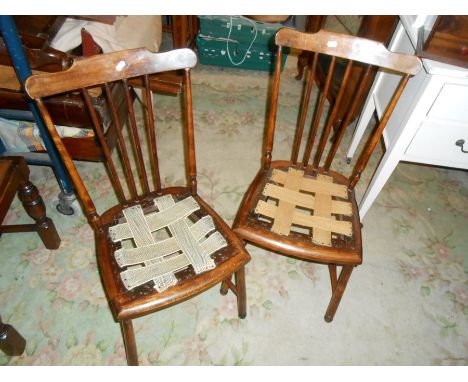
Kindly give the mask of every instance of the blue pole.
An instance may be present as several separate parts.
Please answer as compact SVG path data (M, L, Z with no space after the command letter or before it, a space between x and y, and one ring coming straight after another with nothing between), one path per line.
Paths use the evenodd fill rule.
M14 21L12 16L0 15L0 32L3 38L19 80L22 86L28 77L32 75L21 41L18 35ZM73 193L73 188L68 174L46 127L34 102L28 98L28 104L38 127L46 149L53 164L54 171L58 179L61 190L66 194Z

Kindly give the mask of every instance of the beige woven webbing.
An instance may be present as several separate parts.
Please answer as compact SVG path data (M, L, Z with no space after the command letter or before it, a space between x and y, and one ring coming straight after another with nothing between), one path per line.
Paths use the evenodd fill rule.
M215 264L210 255L227 245L226 239L216 230L211 216L206 216L194 223L187 217L192 213L200 208L198 204L193 197L189 197L176 203L171 195L165 195L153 200L158 210L145 216L141 207L137 205L123 210L126 222L109 228L109 233L113 242L119 242L133 238L136 248L121 248L115 252L115 258L120 267L127 267L127 269L121 272L121 278L126 288L131 289L151 281L155 282L155 288L160 292L178 283L174 273L191 265L198 274L214 268ZM156 242L153 236L153 232L167 227L172 237Z
M352 236L352 224L348 221L337 221L333 215L339 215L352 216L352 208L348 198L348 192L346 186L334 183L331 177L320 175L314 178L304 176L304 171L291 168L286 171L274 169L270 178L263 191L263 195L278 200L278 206L260 199L255 209L256 213L267 217L273 220L271 230L276 233L284 235L289 235L296 225L313 229L311 239L314 243L327 246L332 246L331 238L333 233L341 234L347 236ZM346 199L346 201L333 200L332 196ZM307 213L302 209L309 209L311 213ZM281 186L270 182L280 183Z

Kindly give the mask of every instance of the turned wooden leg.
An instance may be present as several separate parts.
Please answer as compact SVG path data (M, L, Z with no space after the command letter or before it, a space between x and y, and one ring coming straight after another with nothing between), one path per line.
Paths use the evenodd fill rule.
M336 268L336 264L330 264L328 265L330 276L331 285L332 293L335 291L337 283L337 277Z
M243 319L245 318L247 313L246 310L246 297L245 276L245 267L240 268L235 274L236 286L237 293L238 313L239 318Z
M59 246L61 241L52 220L46 216L46 209L43 201L36 187L28 180L20 181L18 192L18 196L22 203L25 210L31 218L35 220L37 231L46 248L51 249L57 249Z
M127 361L128 366L138 366L138 358L136 344L134 331L132 321L130 320L120 322L124 343L126 353Z
M341 299L349 279L352 272L354 266L350 265L346 265L348 266L343 266L335 288L333 292L332 297L329 304L324 318L326 322L331 322L333 319Z
M235 285L232 281L232 276L226 279L222 283L220 293L225 296L230 289L237 297L238 311L238 317L242 319L246 317L246 298L245 275L245 268L243 267L235 273Z

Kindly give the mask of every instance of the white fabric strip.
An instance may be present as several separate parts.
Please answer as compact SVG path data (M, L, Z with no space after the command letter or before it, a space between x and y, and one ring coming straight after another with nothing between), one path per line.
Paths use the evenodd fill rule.
M164 211L150 213L144 217L151 232L158 230L165 227L175 220L188 216L199 209L198 203L191 196L176 203L174 203L172 207ZM127 222L109 228L109 233L113 242L116 242L132 238L132 232Z
M131 289L143 284L152 280L155 282L156 289L160 292L177 283L177 280L173 274L173 273L190 265L189 259L183 254L177 254L169 259L165 259L146 266L129 268L125 271L121 272L121 277L127 289ZM208 256L222 248L228 244L219 232L216 232L202 242L201 246L203 250Z
M115 252L115 258L120 267L146 262L155 259L166 256L178 251L179 247L174 237L172 237L165 240L146 246L128 249L121 248ZM207 215L189 227L194 239L198 241L205 236L215 228L212 218Z
M123 210L126 222L109 228L110 236L114 242L129 239L134 239L136 248L122 248L116 251L114 255L120 267L129 267L121 273L121 278L126 288L131 289L151 281L155 282L155 289L161 292L178 282L173 273L192 265L197 274L214 268L215 264L209 255L228 245L226 241L219 232L210 233L216 229L211 216L205 216L193 224L188 216L200 208L198 204L192 196L175 203L171 195L166 195L153 200L159 211L145 216L140 205L133 206ZM171 231L172 237L155 243L152 232L166 227Z
M189 259L194 268L194 269L197 274L214 268L216 263L207 255L203 251L199 243L195 240L191 234L187 222L183 218L168 225L169 230L178 243L180 249ZM175 204L171 195L165 195L155 199L155 203L159 209L163 212Z
M137 205L132 207L127 208L122 211L126 219L129 230L130 229L133 238L137 247L145 246L154 243L154 240L142 209L140 205Z
M186 256L182 255L178 255L151 265L128 269L122 272L121 273L121 278L124 284L127 289L132 289L140 285L142 285L152 280L168 273L172 273L186 267L190 264Z

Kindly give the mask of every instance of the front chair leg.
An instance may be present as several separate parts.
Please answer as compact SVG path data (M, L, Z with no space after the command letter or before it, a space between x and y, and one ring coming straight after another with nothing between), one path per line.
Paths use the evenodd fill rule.
M351 274L354 267L353 265L347 265L343 266L336 284L324 318L326 322L331 322L333 319L341 299L349 279Z
M230 289L237 297L238 311L238 317L242 319L246 317L246 298L245 275L245 267L241 267L235 274L235 285L232 281L232 275L228 278L223 281L221 286L220 293L226 295Z
M237 292L238 314L239 318L243 319L247 316L246 307L246 298L245 275L245 268L243 265L235 274L236 286Z
M128 366L138 366L138 358L136 344L134 331L132 321L130 320L126 320L120 322L124 343L126 353L127 361Z

